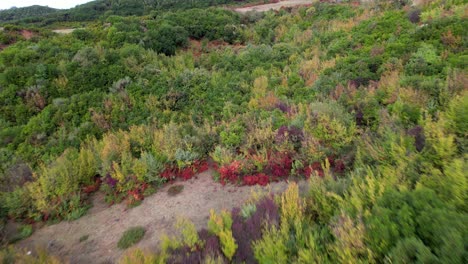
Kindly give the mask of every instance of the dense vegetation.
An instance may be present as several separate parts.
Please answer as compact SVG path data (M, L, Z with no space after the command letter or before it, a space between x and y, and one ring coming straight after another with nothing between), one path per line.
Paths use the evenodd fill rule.
M186 9L195 8L205 8L213 6L239 3L258 2L265 2L257 0L94 0L67 10L59 10L47 7L39 6L34 6L22 8L14 8L7 10L0 10L0 23L6 22L10 23L29 24L34 23L40 26L48 25L60 22L92 21L101 18L113 15L124 16L139 16L161 11Z
M34 6L19 8L14 8L14 7L7 10L0 10L0 22L12 21L19 20L32 17L45 16L49 14L57 12L59 10L49 7L36 5Z
M208 167L207 160L212 160L218 173L214 176L221 184L262 185L283 179L310 178L310 190L302 197L293 183L282 196L262 196L228 212L212 212L207 230L196 230L189 221L179 220L180 236L165 239L161 251L156 256L137 251L122 260L126 263L200 263L243 263L466 263L468 239L467 191L468 97L467 5L464 0L430 1L411 8L404 1L378 1L365 5L316 3L310 7L244 15L217 8L160 11L137 17L108 16L68 35L40 34L28 41L20 41L0 52L0 215L5 219L28 222L75 219L85 214L88 207L87 195L99 189L111 204L125 200L130 204L140 201L163 184L176 178L188 179Z

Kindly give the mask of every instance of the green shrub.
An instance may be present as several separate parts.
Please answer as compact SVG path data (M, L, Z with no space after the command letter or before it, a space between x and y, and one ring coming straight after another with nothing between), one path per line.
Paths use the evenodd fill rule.
M462 138L468 136L468 93L465 92L462 96L458 96L454 98L449 104L448 109L446 113L447 119L447 127L452 131L458 136Z
M288 258L287 249L285 243L285 239L281 237L280 231L275 228L270 229L272 230L265 230L261 240L257 241L253 243L253 249L256 260L260 263L287 263Z
M241 215L246 219L250 217L251 215L255 213L256 209L256 205L252 203L250 203L243 205L241 208Z
M177 221L175 226L177 230L181 233L182 237L182 243L187 246L193 250L196 249L197 244L199 244L199 237L195 226L191 221L187 219L182 218Z
M140 227L133 227L124 232L117 245L119 249L126 249L137 243L143 238L146 231L144 227L138 226Z
M28 188L24 188L16 187L12 192L4 193L0 194L0 201L2 202L2 206L9 217L15 219L19 220L24 219L30 216L30 212L34 209L33 202Z
M49 166L43 167L38 180L40 184L41 190L45 196L51 198L64 197L70 194L76 193L79 189L80 183L85 182L90 183L90 178L95 175L92 170L95 165L90 165L94 163L94 158L85 152L81 154L75 149L68 149L52 164ZM79 175L81 171L83 175Z
M442 70L443 66L441 58L437 54L437 49L432 45L424 43L420 45L422 46L414 53L405 67L405 72L409 75L417 75L421 74L426 76L439 74Z
M419 239L414 237L410 237L399 241L395 247L391 250L388 257L391 263L403 264L404 263L438 263L439 261L436 256L432 254L430 249L424 245L424 243Z
M166 55L174 55L177 48L182 47L187 45L188 33L183 27L177 26L172 26L165 24L163 25L151 30L147 31L146 36L146 47L150 48L159 53L163 53Z
M33 228L32 225L22 225L17 228L17 233L11 238L10 243L14 243L18 241L22 240L31 236L33 232Z
M222 131L221 130L220 135L221 143L225 146L235 148L240 146L245 137L245 128L241 123L237 122L231 124Z
M208 229L211 233L216 234L219 238L221 245L221 249L224 254L228 260L231 260L235 253L238 247L237 243L233 236L231 228L233 223L233 221L230 213L226 211L222 211L220 215L217 215L213 209L210 212L210 218L208 224Z
M89 205L84 203L82 197L79 195L73 195L68 199L64 199L57 209L57 214L62 218L69 221L75 220L85 215L90 207Z
M157 185L161 185L165 182L164 178L160 177L160 173L164 170L164 165L161 161L156 159L152 154L147 152L143 152L138 160L134 160L133 170L135 174L140 181Z

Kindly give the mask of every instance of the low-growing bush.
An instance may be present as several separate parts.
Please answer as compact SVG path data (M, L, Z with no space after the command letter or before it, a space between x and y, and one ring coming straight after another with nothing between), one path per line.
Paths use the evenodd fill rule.
M84 235L79 238L79 242L81 243L89 239L89 235Z
M32 225L22 225L17 228L16 233L10 240L9 242L11 243L15 243L16 242L24 239L27 238L32 235L33 231L33 229Z
M170 187L169 188L167 191L168 195L171 196L175 196L179 194L183 191L184 187L184 185L174 185Z
M8 193L4 193L0 194L0 200L4 209L6 213L9 218L18 220L25 219L29 217L31 212L34 208L28 188L22 188L18 187L13 191Z
M119 241L118 242L117 247L120 249L126 249L139 242L144 236L146 231L144 227L138 226L140 227L134 227L130 228L123 233Z

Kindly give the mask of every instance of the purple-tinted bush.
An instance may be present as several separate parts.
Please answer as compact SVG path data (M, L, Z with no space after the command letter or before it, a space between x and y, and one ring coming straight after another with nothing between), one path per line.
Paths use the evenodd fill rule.
M106 176L104 180L104 182L108 185L110 186L108 187L114 188L116 185L118 181L118 180L111 177L110 174L106 174Z
M193 249L187 246L182 247L169 251L169 256L166 261L166 263L175 264L194 264L203 263L203 260L210 258L216 258L220 257L225 258L221 250L221 245L219 240L216 235L212 234L206 229L201 229L198 233L199 240L204 242L199 244L204 246Z
M210 237L213 235L211 234L210 233L206 228L202 228L202 229L198 231L198 236L201 241L205 241Z
M275 202L274 203L273 197L268 197L263 199L256 205L257 211L248 219L256 220L256 223L263 222L258 220L261 218L264 220L266 224L271 225L278 226L280 217L279 216L279 212L278 207Z
M185 246L176 249L171 252L170 251L170 256L167 258L166 263L171 264L197 264L202 262L202 253L199 251L192 251L189 246Z
M198 232L199 239L203 241L204 241L204 247L201 251L201 255L203 259L207 259L209 257L214 257L214 258L218 257L223 256L223 254L221 250L221 247L220 242L217 236L209 233L208 229L203 229Z
M234 263L257 263L254 257L252 246L253 242L261 239L263 230L266 225L278 225L279 221L279 212L277 206L271 197L268 197L261 200L256 206L256 210L248 219L244 219L239 208L234 208L231 213L233 219L232 230L233 235L238 245L237 251L234 256Z
M290 113L291 111L291 107L286 104L287 103L281 102L279 102L275 105L275 109L276 108L283 112L284 113Z
M237 215L237 217L233 221L232 229L233 235L238 247L234 256L234 262L237 263L256 263L256 262L253 256L253 252L251 247L251 243L253 240L251 236L246 229L245 224L241 215ZM256 228L261 228L260 226Z
M408 14L408 19L413 23L419 23L420 21L421 10L417 9L415 9L411 10Z
M413 136L415 140L414 145L417 151L422 151L425 145L425 140L424 129L420 126L416 126L409 130L408 129L408 134L411 136Z
M298 128L294 126L281 126L278 130L275 139L277 143L283 143L286 141L293 143L295 147L299 148L301 145L301 143L304 139L304 135L302 129Z
M361 109L357 109L355 112L355 120L357 125L361 126L365 125L364 118L364 114Z

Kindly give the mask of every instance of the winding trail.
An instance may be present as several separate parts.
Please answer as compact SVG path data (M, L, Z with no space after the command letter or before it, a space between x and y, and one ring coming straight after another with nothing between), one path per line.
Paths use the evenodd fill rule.
M184 217L192 220L198 229L205 228L208 220L210 209L220 210L233 208L242 204L247 201L253 191L269 191L276 193L284 191L287 186L286 182L273 183L266 187L232 186L223 186L213 181L212 175L214 171L210 170L200 174L188 181L176 183L184 186L184 190L180 194L171 197L167 194L167 190L171 185L167 185L155 194L146 198L140 206L127 210L125 204L118 204L110 207L104 203L104 197L99 193L93 197L93 205L88 214L77 220L69 222L61 222L57 224L44 227L38 230L29 238L19 242L17 246L31 250L42 248L70 263L114 263L126 252L117 248L117 243L124 231L133 226L144 226L146 230L145 237L136 246L143 249L156 250L159 242L160 237L163 233L170 234L174 232L173 224L178 217ZM306 189L307 182L301 181L300 188ZM80 237L90 235L86 241L80 242Z
M52 32L60 34L70 34L78 28L64 28L62 29L58 29L52 30Z

